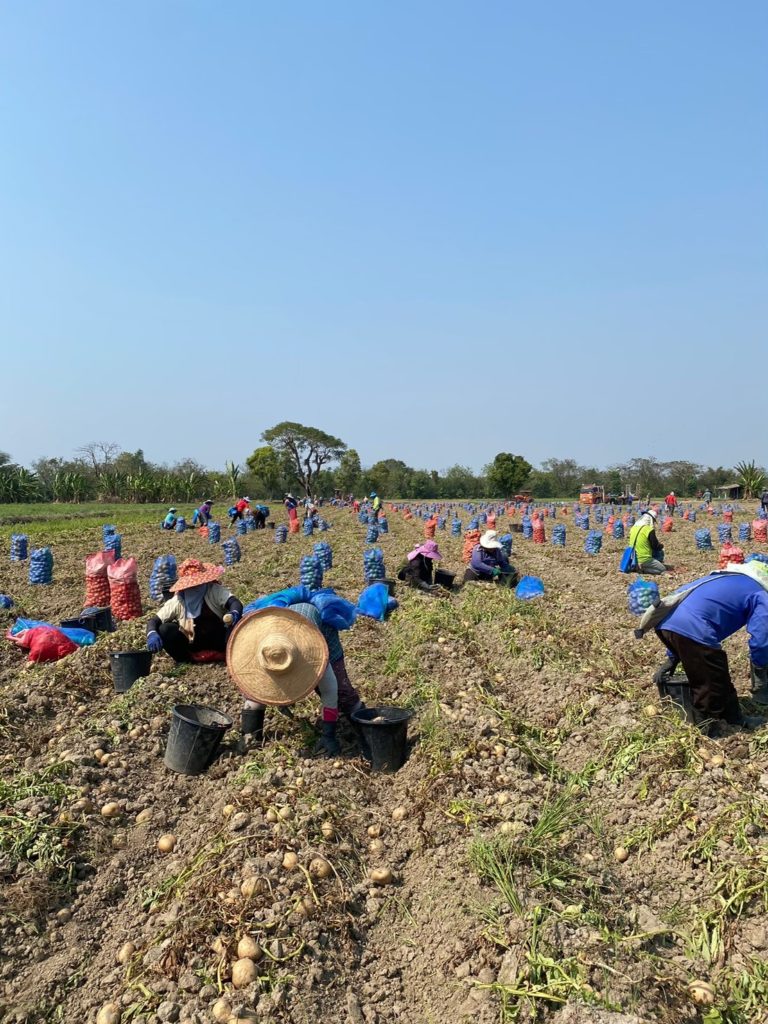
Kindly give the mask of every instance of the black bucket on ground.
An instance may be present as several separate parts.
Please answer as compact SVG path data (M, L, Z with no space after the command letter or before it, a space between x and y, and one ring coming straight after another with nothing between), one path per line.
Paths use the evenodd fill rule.
M379 772L396 772L405 762L407 750L407 733L408 721L412 716L413 712L407 709L395 707L366 707L352 713L352 721L358 725L369 749L372 770Z
M673 675L665 675L657 683L659 694L662 700L667 699L672 702L675 711L681 719L693 725L700 725L704 719L694 707L690 685L686 675L682 672L678 672Z
M135 681L150 674L152 659L152 651L123 651L110 653L110 663L115 693L123 693L128 691Z
M178 773L192 776L201 774L210 766L215 758L224 734L233 724L232 719L215 709L199 705L176 705L173 709L172 718L164 760L166 767Z
M267 521L267 527L271 529L275 529L276 527L276 522L274 521Z
M72 617L61 620L60 624L62 628L80 628L89 630L95 634L99 632L114 632L114 625L110 606L105 607L85 609L79 616Z
M452 589L455 580L456 574L441 568L436 568L434 576L434 583L440 585L449 590Z

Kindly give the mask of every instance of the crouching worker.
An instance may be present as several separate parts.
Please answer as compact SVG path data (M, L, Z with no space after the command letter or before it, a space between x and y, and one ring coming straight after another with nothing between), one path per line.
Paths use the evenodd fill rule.
M745 564L730 564L725 571L714 573L685 585L663 600L655 611L664 617L651 623L667 651L667 660L653 677L661 691L665 682L670 682L677 665L681 663L689 684L692 704L699 718L752 728L763 723L765 719L744 716L730 675L727 656L721 646L722 641L745 626L750 635L749 644L752 672L752 699L761 704L768 704L768 567L755 561ZM665 604L673 604L672 610L663 616Z
M177 582L170 588L174 596L164 603L147 623L147 648L154 653L164 650L177 662L195 661L194 654L201 652L214 652L224 655L229 630L242 616L243 607L240 601L218 582L224 571L224 567L202 562L195 559L187 559L179 566Z
M331 664L328 644L320 628L320 614L312 604L298 603L289 607L267 607L247 614L233 632L227 653L227 663L230 674L245 698L241 719L241 732L260 742L263 738L265 711L268 706L285 708L305 698L316 689L322 703L322 737L318 747L329 756L337 756L341 750L336 735L338 715L338 683Z
M497 536L497 531L488 529L481 537L479 542L473 549L469 568L465 571L464 582L480 581L497 583L504 586L511 587L517 583L519 576L516 570L510 563Z
M434 563L442 559L436 541L428 540L408 553L406 561L397 572L398 579L424 591L431 592L435 589L434 578Z
M165 530L174 530L177 522L177 509L174 507L170 507L161 527Z
M655 531L657 520L657 513L654 509L650 509L637 519L637 521L632 527L629 534L629 546L634 550L637 564L634 570L641 574L660 575L668 571L669 567L664 564L664 548L658 540Z

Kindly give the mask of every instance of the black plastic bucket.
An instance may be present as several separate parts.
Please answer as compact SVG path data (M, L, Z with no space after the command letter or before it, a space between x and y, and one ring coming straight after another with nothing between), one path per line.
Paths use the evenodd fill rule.
M372 770L379 772L395 772L405 763L407 748L407 733L408 721L412 716L413 712L407 709L395 707L367 707L352 713L351 718L358 725L369 749Z
M166 767L178 773L192 776L201 774L210 766L215 758L222 739L225 733L233 724L232 719L215 709L199 705L176 705L173 709L172 718L164 760Z
M276 522L274 521L270 521L268 520L266 525L267 525L269 529L275 529L276 527Z
M60 621L61 628L79 628L86 629L94 633L115 631L110 606L106 607L86 609L78 616L67 618Z
M110 663L115 692L122 693L128 691L136 680L149 674L153 657L151 651L122 651L110 653Z
M453 587L456 575L456 574L441 568L436 568L434 576L434 583L440 585L449 590Z
M703 718L695 708L693 703L690 685L686 675L680 671L672 675L663 677L657 684L661 700L668 699L673 705L675 711L681 719L695 725L701 724Z

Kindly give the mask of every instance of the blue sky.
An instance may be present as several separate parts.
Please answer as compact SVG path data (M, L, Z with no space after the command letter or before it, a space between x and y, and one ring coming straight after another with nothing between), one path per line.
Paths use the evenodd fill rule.
M285 418L320 426L358 449L365 465L389 456L432 469L460 462L478 468L502 449L522 453L535 463L554 454L600 465L641 454L729 464L743 457L765 462L765 403L758 389L768 370L765 337L768 308L768 5L757 2L545 3L306 3L41 1L3 5L0 11L0 354L4 373L1 447L24 463L42 455L70 455L83 441L110 440L160 461L192 456L213 467L251 453L262 430Z

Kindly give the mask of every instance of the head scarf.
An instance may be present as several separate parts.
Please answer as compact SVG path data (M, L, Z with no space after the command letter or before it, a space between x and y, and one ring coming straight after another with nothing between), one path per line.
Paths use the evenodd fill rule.
M185 618L190 619L196 619L200 616L202 612L205 595L210 584L204 583L194 587L186 588L179 592L180 597L185 609Z

